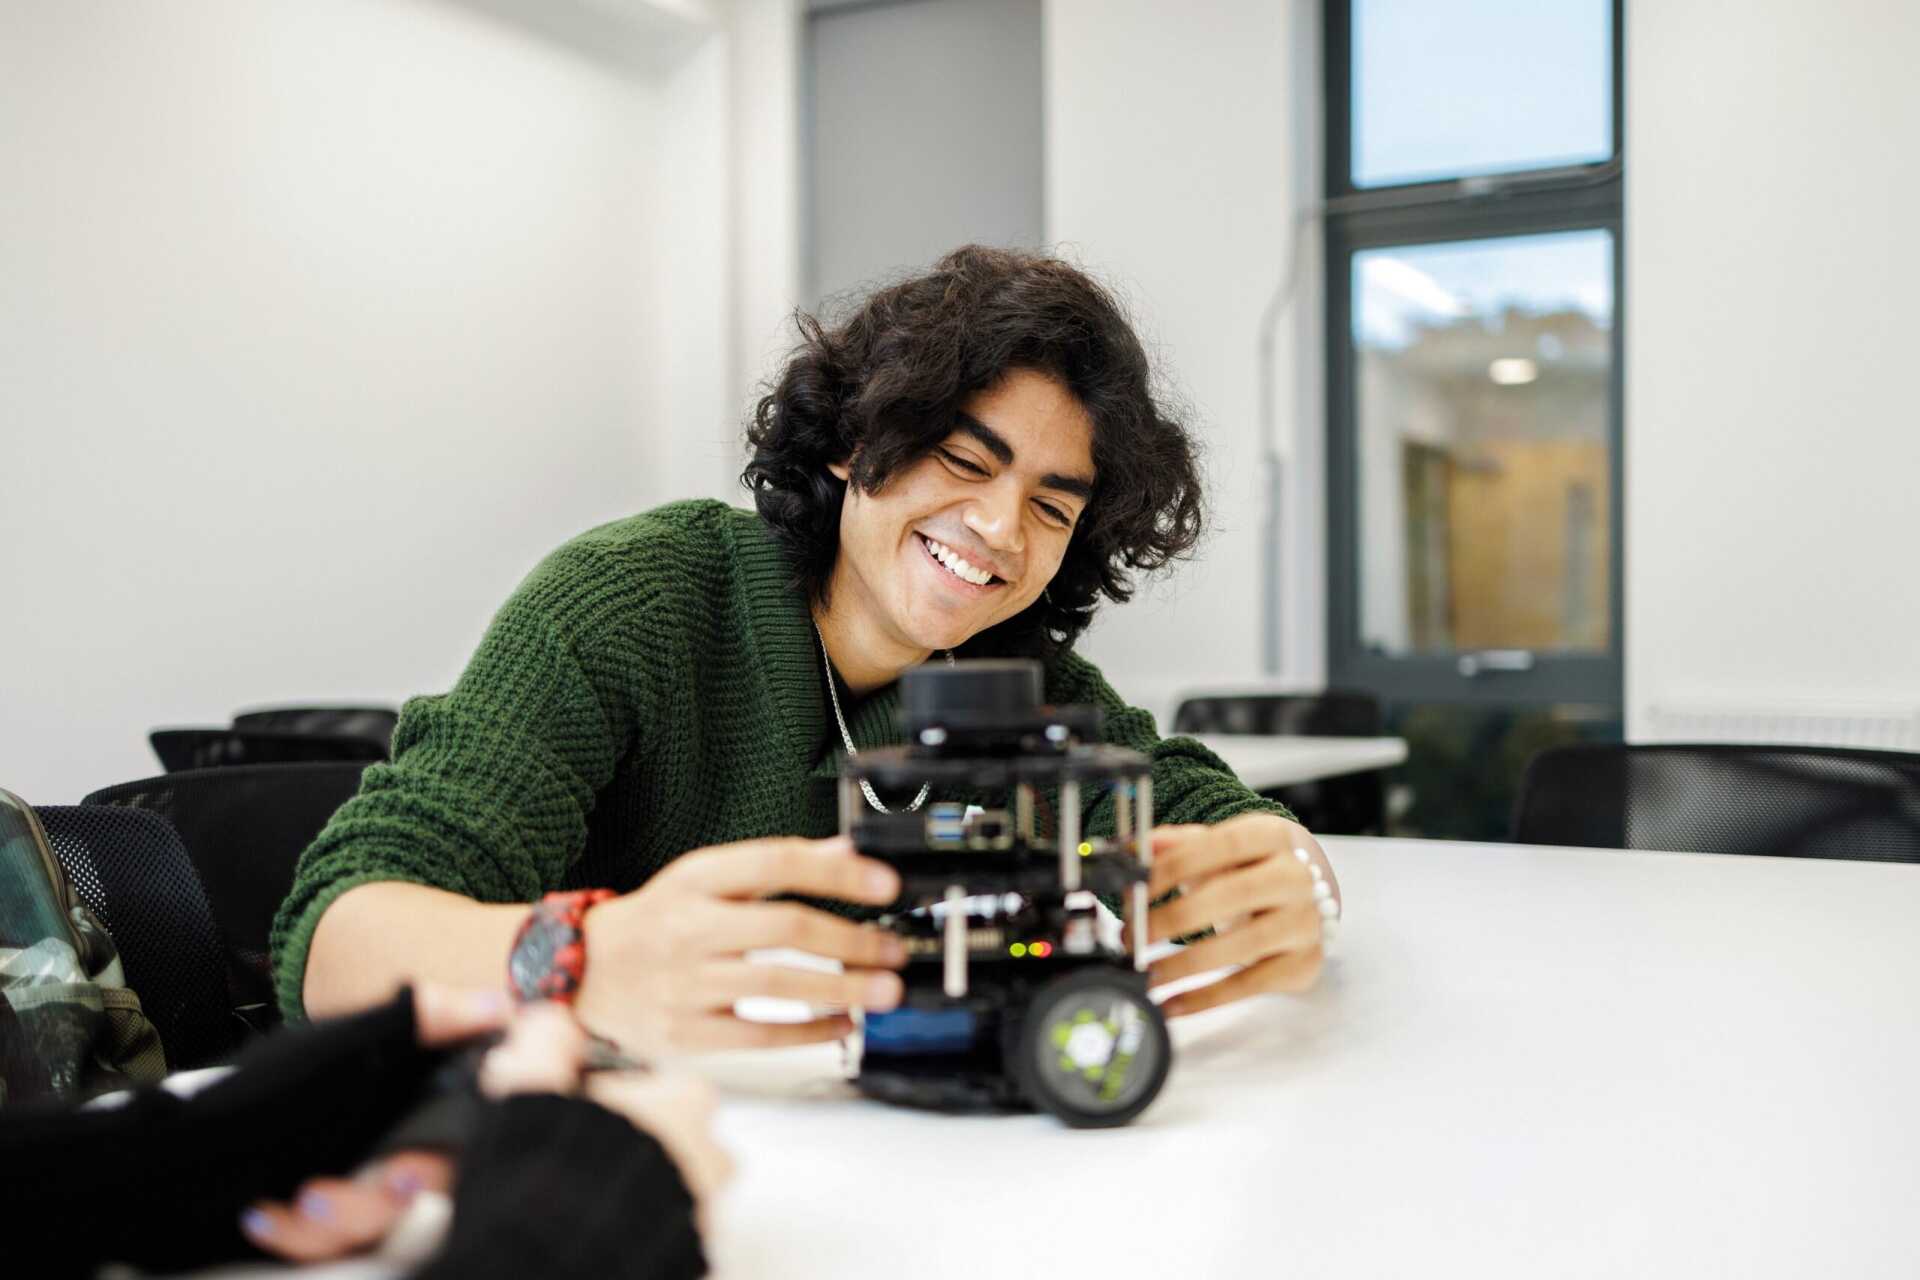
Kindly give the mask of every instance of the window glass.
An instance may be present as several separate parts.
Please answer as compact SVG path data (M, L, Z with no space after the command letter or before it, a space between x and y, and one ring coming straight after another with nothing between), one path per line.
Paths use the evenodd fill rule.
M1356 188L1601 161L1612 156L1612 6L1609 0L1354 0L1352 7L1352 176Z
M1491 650L1604 653L1610 642L1612 461L1610 450L1614 248L1609 231L1590 230L1364 250L1354 254L1352 275L1361 646L1369 652L1399 657Z
M1480 707L1435 701L1391 704L1386 708L1387 731L1408 743L1408 761L1388 774L1388 833L1392 835L1482 841L1510 840L1511 822L1526 764L1539 751L1572 743L1621 741L1619 708L1578 704L1554 704L1508 707Z

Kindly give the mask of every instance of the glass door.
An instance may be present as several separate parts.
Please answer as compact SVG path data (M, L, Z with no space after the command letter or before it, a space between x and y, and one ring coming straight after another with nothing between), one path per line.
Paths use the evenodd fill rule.
M1618 6L1605 0L1522 8L1487 0L1353 0L1329 5L1328 283L1330 520L1329 665L1332 685L1374 692L1411 755L1390 786L1390 830L1476 839L1504 839L1516 782L1528 756L1547 744L1619 734L1621 697L1621 158L1618 147Z

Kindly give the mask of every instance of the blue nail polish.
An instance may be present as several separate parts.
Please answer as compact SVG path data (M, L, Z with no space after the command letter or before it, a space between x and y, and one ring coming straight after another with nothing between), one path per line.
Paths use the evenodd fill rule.
M244 1234L255 1237L270 1237L273 1233L273 1221L264 1211L254 1208L249 1208L240 1215L240 1223Z
M327 1197L317 1192L308 1191L301 1194L298 1201L299 1210L305 1216L317 1222L326 1223L333 1219L333 1207Z

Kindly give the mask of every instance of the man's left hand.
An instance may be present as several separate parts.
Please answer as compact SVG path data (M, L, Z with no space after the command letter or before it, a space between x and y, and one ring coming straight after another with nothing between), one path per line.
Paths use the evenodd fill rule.
M1302 992L1316 983L1322 968L1322 917L1314 894L1315 876L1294 850L1305 850L1338 902L1339 891L1323 850L1305 827L1270 813L1248 813L1215 824L1156 827L1150 894L1157 899L1178 887L1180 896L1149 911L1150 937L1156 941L1214 931L1153 965L1149 979L1154 987L1215 969L1233 969L1220 979L1166 1000L1160 1007L1168 1018L1193 1013L1249 996L1271 992Z

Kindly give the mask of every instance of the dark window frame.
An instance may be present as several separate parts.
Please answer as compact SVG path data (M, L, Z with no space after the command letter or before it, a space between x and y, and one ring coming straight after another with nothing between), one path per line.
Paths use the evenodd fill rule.
M1364 687L1391 701L1451 701L1487 706L1571 701L1619 707L1623 691L1624 607L1624 332L1626 324L1623 154L1624 0L1612 0L1612 155L1601 162L1359 189L1352 182L1352 0L1325 0L1323 16L1325 109L1325 312L1327 344L1328 582L1327 648L1329 685ZM1396 657L1366 653L1361 646L1355 380L1356 364L1352 333L1352 266L1356 251L1401 245L1422 245L1581 230L1604 230L1613 237L1613 301L1609 422L1611 452L1609 642L1605 655L1539 653L1532 670L1476 681L1458 677L1455 653Z

